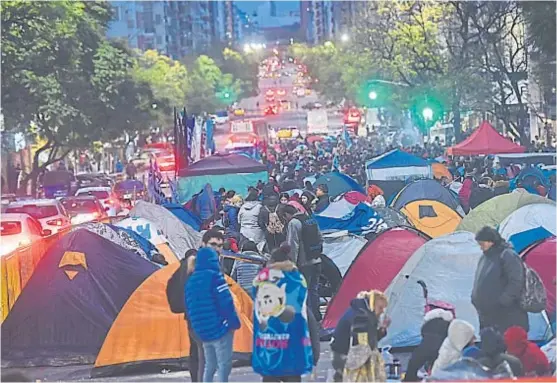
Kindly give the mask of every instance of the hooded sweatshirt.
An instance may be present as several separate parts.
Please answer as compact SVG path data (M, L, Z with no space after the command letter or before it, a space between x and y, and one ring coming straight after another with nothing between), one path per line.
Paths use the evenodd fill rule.
M432 365L438 356L439 350L445 338L447 337L449 324L453 320L453 316L451 312L441 309L435 309L428 312L424 317L424 323L421 329L422 340L419 346L413 351L409 362L404 381L420 381L417 375L418 370L427 364Z
M189 277L185 286L185 299L187 315L193 330L199 339L204 342L220 339L228 332L240 328L240 322L234 306L232 295L221 271L217 254L212 248L201 248L198 252L194 271Z
M255 372L264 376L298 376L309 373L317 362L319 355L319 332L317 323L307 308L307 287L303 277L293 262L286 261L273 263L261 270L253 283L254 287L254 325L253 329L254 339L252 358L252 366Z
M439 354L432 368L432 375L441 370L451 365L460 359L463 350L472 340L474 336L474 327L469 323L462 320L456 319L451 322L448 328L448 333L439 350Z
M534 374L539 376L546 375L550 372L550 364L546 356L537 345L528 341L526 331L522 328L518 326L514 326L505 331L504 338L508 353L518 358L522 363L525 375Z
M262 205L260 201L246 201L242 206L239 212L238 217L238 221L240 225L240 233L245 237L257 244L265 240L265 236L263 230L259 227L258 220Z

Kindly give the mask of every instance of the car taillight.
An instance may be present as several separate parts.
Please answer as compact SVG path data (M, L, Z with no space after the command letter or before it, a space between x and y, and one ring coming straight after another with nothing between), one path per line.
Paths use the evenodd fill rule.
M26 239L22 239L19 243L19 246L22 247L27 246L31 244L31 240L27 238L24 238Z
M100 216L99 212L93 212L93 214L92 214L95 219L99 218Z
M109 199L108 199L104 202L107 204L112 204L115 202L113 200Z
M49 225L56 226L63 226L64 222L63 219L58 218L58 219L47 221L48 226Z

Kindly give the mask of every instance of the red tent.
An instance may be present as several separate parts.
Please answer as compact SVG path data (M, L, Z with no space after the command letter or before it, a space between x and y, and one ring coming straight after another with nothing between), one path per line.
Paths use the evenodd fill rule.
M525 148L512 142L498 133L489 122L485 121L480 124L480 125L467 139L460 143L447 149L447 153L450 155L469 155L515 153L523 153Z
M555 237L552 237L530 247L521 254L527 265L529 266L538 273L543 283L547 293L547 305L546 310L550 313L555 312L556 299L555 284L556 276L555 272L556 266L556 257L555 257L557 245Z
M415 229L398 227L390 229L379 234L364 247L353 261L345 275L338 291L329 304L322 325L323 329L334 329L346 310L350 305L351 300L361 291L368 291L372 289L385 291L389 285L415 251L430 238Z

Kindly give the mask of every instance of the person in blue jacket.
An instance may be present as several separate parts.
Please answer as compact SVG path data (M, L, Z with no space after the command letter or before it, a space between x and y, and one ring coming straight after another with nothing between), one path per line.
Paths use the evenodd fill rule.
M235 309L232 296L228 285L220 268L217 252L212 247L204 247L198 250L194 272L190 276L185 286L185 297L186 311L193 331L202 344L205 358L205 366L203 376L203 382L213 382L214 376L217 372L217 381L228 382L228 378L232 368L232 362L234 331L240 328L241 324ZM213 246L210 242L206 246Z
M232 198L228 199L224 204L223 212L224 211L223 223L227 231L234 233L240 233L240 225L238 220L238 216L240 209L243 204L243 198L239 195L234 195Z

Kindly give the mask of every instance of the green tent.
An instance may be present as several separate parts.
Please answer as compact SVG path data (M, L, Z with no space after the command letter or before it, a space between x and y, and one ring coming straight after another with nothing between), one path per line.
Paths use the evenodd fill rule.
M510 193L494 197L478 206L462 219L456 231L466 231L476 233L484 226L496 227L508 216L513 212L525 205L543 203L552 205L555 209L555 202L547 198L532 194L526 191L520 190L516 190Z

